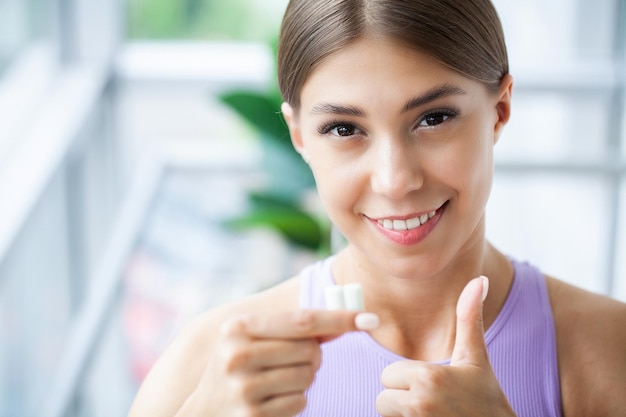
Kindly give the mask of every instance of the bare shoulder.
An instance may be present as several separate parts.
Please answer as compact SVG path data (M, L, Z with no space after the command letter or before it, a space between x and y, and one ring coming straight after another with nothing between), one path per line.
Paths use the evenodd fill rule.
M626 403L622 395L626 390L626 304L610 298L583 290L548 276L547 281L555 320L564 411L566 417L581 416L617 416L626 415Z
M231 318L243 314L255 314L262 311L297 309L299 302L298 297L299 289L298 278L295 277L265 291L247 297L234 303L222 305L199 315L184 327L153 367L141 386L130 412L129 417L152 416L173 416L188 396L192 393L201 377L212 351L213 343L222 325Z

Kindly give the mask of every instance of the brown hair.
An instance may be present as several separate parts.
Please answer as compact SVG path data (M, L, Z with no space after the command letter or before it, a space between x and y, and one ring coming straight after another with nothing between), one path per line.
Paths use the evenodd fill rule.
M380 36L398 41L433 57L444 65L470 78L480 81L492 90L497 90L502 79L509 71L507 54L502 27L496 11L490 0L291 0L285 12L280 34L278 52L278 82L283 99L295 108L299 107L301 89L311 73L324 58L348 45L358 39L367 36Z

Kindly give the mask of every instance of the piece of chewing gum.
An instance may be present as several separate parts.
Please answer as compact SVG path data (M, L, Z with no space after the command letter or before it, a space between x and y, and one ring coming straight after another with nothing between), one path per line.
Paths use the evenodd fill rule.
M338 310L345 309L355 311L360 311L364 309L363 292L361 284L357 283L352 283L343 286L339 285L333 285L325 288L325 296L326 306L328 310Z
M357 283L351 283L343 286L344 303L347 310L358 311L364 310L363 290L361 284Z
M329 310L340 310L345 309L344 296L343 291L343 287L339 285L332 285L324 288L325 296L326 308Z

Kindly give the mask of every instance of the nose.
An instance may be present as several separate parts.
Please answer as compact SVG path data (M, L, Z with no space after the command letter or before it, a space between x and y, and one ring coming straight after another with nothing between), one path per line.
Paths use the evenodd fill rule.
M378 145L372 149L374 156L372 159L371 172L371 186L373 191L378 194L384 195L393 199L398 199L402 198L412 191L420 189L424 183L424 178L423 173L420 167L418 155L416 150L398 140L381 140Z

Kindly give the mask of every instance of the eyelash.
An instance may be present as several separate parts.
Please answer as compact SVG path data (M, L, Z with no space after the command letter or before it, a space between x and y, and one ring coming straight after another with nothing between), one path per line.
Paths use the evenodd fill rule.
M432 110L423 114L418 118L414 128L433 128L457 116L459 112L455 109L449 108L447 109ZM361 130L358 126L351 122L339 120L333 120L321 125L318 129L318 133L322 135L327 135L334 129L341 127L347 127L353 130ZM435 125L422 125L428 118L434 116L442 116L446 118ZM335 134L332 136L341 137L346 137L355 136L352 134L345 136Z
M360 130L355 124L350 122L338 120L333 120L322 125L318 129L318 134L325 135L329 133L334 129L344 126L345 127L349 127L356 130ZM335 136L342 137L339 135L333 135Z
M444 109L432 110L425 113L420 116L415 126L416 128L419 127L432 128L437 126L457 116L459 112L458 110L451 108L446 108ZM447 118L433 126L427 125L422 126L422 123L426 121L430 117L434 116L443 116Z

